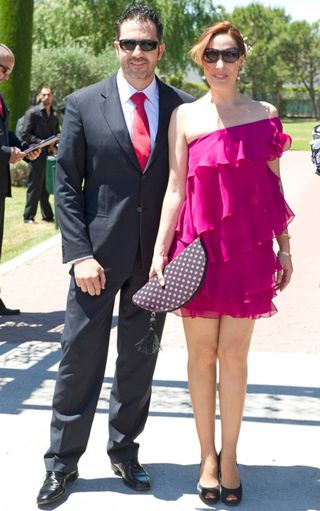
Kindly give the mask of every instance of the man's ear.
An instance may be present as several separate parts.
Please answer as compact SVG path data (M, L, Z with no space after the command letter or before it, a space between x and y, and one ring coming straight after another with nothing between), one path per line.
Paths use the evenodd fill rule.
M166 49L166 47L164 43L163 43L159 45L159 48L158 61L160 61Z

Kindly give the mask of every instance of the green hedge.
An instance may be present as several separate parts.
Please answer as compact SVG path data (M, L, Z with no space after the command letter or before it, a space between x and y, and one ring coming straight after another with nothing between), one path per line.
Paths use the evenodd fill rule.
M1 89L5 97L6 103L11 111L10 122L11 129L14 129L17 120L23 114L27 107L29 102L30 81L31 73L32 37L33 0L0 0L0 41L8 46L13 52L15 56L15 67L10 79L1 85Z

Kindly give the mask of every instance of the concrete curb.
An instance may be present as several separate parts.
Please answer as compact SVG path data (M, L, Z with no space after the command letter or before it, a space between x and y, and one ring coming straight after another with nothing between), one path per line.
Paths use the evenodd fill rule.
M61 241L61 237L60 233L48 239L36 246L28 250L22 254L0 265L0 275L3 275L33 259L47 250L51 248L57 244Z

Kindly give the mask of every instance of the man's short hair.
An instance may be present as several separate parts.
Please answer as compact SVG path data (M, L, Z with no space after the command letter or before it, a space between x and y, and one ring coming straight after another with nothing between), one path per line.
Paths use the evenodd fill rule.
M162 42L163 32L163 26L160 19L159 15L155 11L149 7L145 5L131 5L120 15L116 22L116 36L119 41L120 35L121 25L125 22L129 20L133 20L141 22L150 22L154 24L156 28L157 36L160 43Z
M50 89L51 93L54 94L54 89L52 88L53 87L47 84L42 85L39 89L39 90L38 94L40 94L43 88L44 89Z

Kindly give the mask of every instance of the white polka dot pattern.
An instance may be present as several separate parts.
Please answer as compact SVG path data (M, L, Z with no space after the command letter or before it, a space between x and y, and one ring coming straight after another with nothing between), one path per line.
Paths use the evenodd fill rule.
M164 269L165 284L162 288L156 275L138 291L134 294L132 299L134 303L145 310L157 312L167 312L175 310L184 305L191 300L199 289L203 281L207 264L207 255L200 239L198 237L173 260Z

